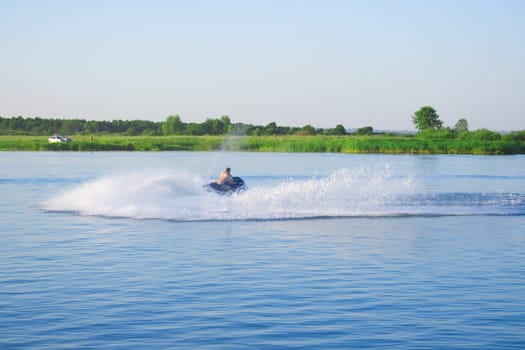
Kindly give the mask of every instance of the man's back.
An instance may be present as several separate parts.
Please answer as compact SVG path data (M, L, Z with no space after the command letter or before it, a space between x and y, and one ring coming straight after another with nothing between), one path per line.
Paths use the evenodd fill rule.
M230 173L226 172L227 171L222 171L216 181L217 184L220 185L227 183L233 184L235 182L233 178Z

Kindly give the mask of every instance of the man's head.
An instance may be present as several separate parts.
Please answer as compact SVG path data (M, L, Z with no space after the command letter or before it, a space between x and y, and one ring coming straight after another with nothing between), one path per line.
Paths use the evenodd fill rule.
M231 170L232 169L228 167L225 169L226 173L230 174Z

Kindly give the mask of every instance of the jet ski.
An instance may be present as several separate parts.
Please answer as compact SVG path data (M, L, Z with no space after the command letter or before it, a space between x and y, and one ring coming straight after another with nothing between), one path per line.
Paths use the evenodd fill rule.
M219 194L230 194L242 191L246 189L246 187L245 183L243 179L239 177L233 177L234 181L235 179L235 184L225 184L219 185L215 182L212 182L207 185L206 186L208 190L209 191L213 191Z

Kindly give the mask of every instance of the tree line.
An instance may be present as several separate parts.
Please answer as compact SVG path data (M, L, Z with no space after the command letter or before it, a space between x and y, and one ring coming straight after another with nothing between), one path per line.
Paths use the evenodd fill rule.
M330 129L319 129L309 125L301 127L278 126L274 121L263 126L241 123L232 123L228 115L213 119L208 117L203 123L189 122L183 122L178 115L167 116L166 121L160 122L141 120L123 120L101 121L78 119L48 119L36 117L32 118L25 118L21 116L9 118L0 118L0 134L9 135L17 134L22 135L44 135L57 133L67 135L81 134L85 135L96 134L112 134L158 136L167 135L188 135L192 136L215 135L246 135L251 136L274 135L314 135L318 134L333 135L344 135L348 133L341 123ZM368 134L373 132L373 127L365 127L357 130L357 133Z
M415 126L419 131L418 138L439 139L443 140L450 139L476 140L489 141L501 141L499 140L525 142L525 130L511 132L503 135L501 133L482 128L474 131L469 131L468 122L465 118L460 118L453 127L444 127L436 110L430 106L423 106L412 115L412 120Z
M208 117L203 123L185 122L177 115L171 115L161 122L138 120L89 121L82 119L49 119L36 117L32 118L17 117L5 118L0 117L0 135L45 135L58 133L65 135L88 135L107 134L158 136L178 135L197 136L209 135L213 136L230 135L264 136L307 135L366 135L379 134L370 126L361 127L350 132L341 124L329 129L316 128L309 124L302 127L279 126L275 122L271 122L266 125L257 125L242 123L232 123L228 115L213 119ZM519 141L525 141L525 130L503 134L485 129L470 131L468 127L468 121L464 118L459 119L454 127L444 127L442 121L434 108L430 106L423 106L412 115L412 122L419 131L415 137L431 139L469 139L491 141L497 141L503 138Z

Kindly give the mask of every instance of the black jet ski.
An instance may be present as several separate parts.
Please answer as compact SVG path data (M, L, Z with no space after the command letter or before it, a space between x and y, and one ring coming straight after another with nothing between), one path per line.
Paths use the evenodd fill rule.
M243 179L239 177L233 177L234 181L235 179L235 184L227 184L219 185L215 182L212 182L207 185L206 186L209 191L215 191L216 193L223 194L231 194L233 193L242 191L246 189L245 183Z

